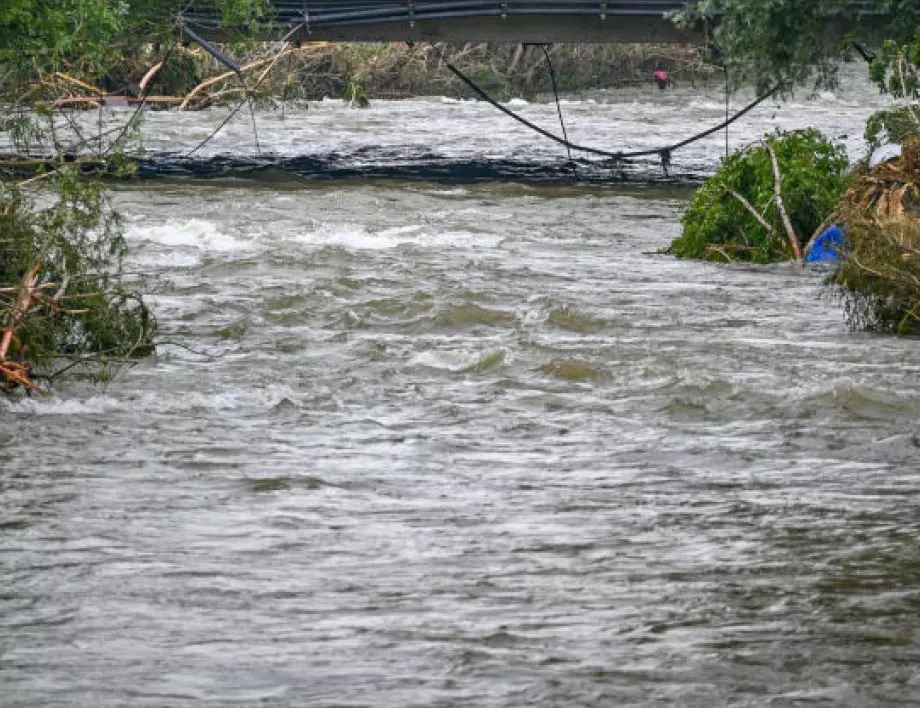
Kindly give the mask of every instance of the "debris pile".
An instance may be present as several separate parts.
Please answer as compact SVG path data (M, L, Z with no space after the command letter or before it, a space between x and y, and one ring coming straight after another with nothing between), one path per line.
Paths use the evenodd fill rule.
M920 141L904 144L900 157L871 169L862 166L854 175L852 184L841 202L839 212L846 226L849 257L832 278L842 288L850 322L855 328L904 334L920 334Z

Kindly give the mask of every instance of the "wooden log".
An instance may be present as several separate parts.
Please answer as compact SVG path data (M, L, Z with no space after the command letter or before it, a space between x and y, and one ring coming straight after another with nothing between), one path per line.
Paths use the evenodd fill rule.
M27 272L20 290L20 297L8 315L6 324L0 342L0 363L6 360L16 327L18 327L32 303L33 295L41 265L39 262Z

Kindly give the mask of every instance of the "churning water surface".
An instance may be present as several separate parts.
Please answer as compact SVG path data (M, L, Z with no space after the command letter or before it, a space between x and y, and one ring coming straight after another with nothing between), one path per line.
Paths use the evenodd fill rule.
M170 281L153 301L164 339L156 354L102 389L62 383L51 398L0 401L0 706L18 706L657 706L888 706L920 703L920 384L916 342L849 332L819 273L786 265L754 267L681 262L655 252L676 236L689 191L659 188L384 181L301 181L276 176L276 181L142 182L115 190L137 268ZM261 150L291 156L432 155L481 163L513 157L539 165L561 159L558 146L546 145L482 104L417 99L354 111L337 102L257 115ZM667 142L719 120L724 110L717 90L613 93L565 103L572 134L578 141L631 148ZM729 136L736 146L774 127L816 125L860 152L862 123L878 102L870 88L849 84L839 92L762 107ZM157 114L144 127L148 150L183 152L203 138L226 114L216 111L190 115ZM204 154L253 152L251 125L243 112ZM677 168L712 170L725 141L721 134L674 157ZM520 111L552 126L555 106L520 104Z

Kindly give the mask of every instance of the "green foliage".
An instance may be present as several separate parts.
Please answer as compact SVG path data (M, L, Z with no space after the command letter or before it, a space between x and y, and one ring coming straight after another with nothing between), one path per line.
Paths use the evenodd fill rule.
M185 94L192 90L202 79L202 73L198 62L190 55L173 52L157 77L157 92L163 95L171 95L176 96Z
M785 92L814 78L818 84L834 82L836 65L853 41L871 41L880 36L903 43L913 36L920 21L920 0L872 0L871 7L883 14L863 17L845 34L844 23L855 18L859 9L849 0L696 0L678 15L678 21L685 24L703 23L714 27L713 39L735 83L752 82L761 88L778 84Z
M878 112L869 119L866 129L866 139L873 148L886 141L900 144L920 137L920 109L917 104L920 94L920 34L916 34L909 42L901 43L890 40L885 42L874 57L870 66L870 78L882 91L898 99L900 105L894 109Z
M875 55L870 66L870 77L880 89L896 98L916 98L920 87L920 79L917 72L920 61L920 35L916 35L909 43L901 43L891 40L885 41L880 49Z
M360 108L368 108L370 104L367 91L365 78L359 74L350 76L342 95L344 99Z
M670 247L669 252L680 258L724 260L726 252L734 259L765 263L793 257L774 198L775 179L770 156L764 144L760 143L732 155L724 161L720 170L695 195L682 220L684 232ZM767 138L776 152L783 180L782 190L783 200L801 244L805 243L833 210L846 188L848 159L843 147L832 143L816 129L776 134ZM772 233L761 224L732 192L744 197L772 228Z
M51 2L44 0L6 0L7 5L0 17L0 46L3 50L2 61L11 62L24 54L33 60L37 71L52 70L65 58L80 56L102 56L125 22L130 6L126 1L77 0L58 0Z
M4 0L3 10L0 14L0 76L5 76L6 88L63 68L87 77L102 75L118 61L137 54L145 45L170 42L178 39L180 3L174 0L16 0ZM200 0L196 4L201 12L210 11L221 18L232 29L246 34L261 22L267 21L270 4L267 0Z
M130 156L125 153L126 141L137 127L136 112L122 128L107 136L85 136L77 121L69 120L66 127L56 124L52 110L35 102L50 89L56 98L67 93L66 83L99 77L120 83L128 78L123 66L130 59L150 61L159 41L174 43L178 38L178 2L167 0L3 0L0 15L0 131L19 156L13 169L0 169L0 328L15 335L2 363L46 367L61 357L80 363L94 375L104 377L112 364L150 352L155 322L144 303L141 283L127 278L123 270L125 247L120 218L107 198L100 175L126 175L132 171ZM263 14L265 0L201 0L231 24L245 30ZM37 273L37 291L23 301L23 286ZM66 72L68 76L54 76L66 85L57 86L48 77L55 72ZM15 376L0 374L0 386L8 386ZM23 180L23 170L34 170Z
M700 0L688 7L679 18L686 23L704 22L715 23L714 40L735 83L752 82L762 89L778 83L788 90L810 78L817 67L821 76L832 77L834 67L827 59L822 40L830 16L841 11L847 0L708 0Z
M501 101L507 101L514 97L517 93L512 86L495 67L488 63L475 63L464 71L470 79L495 99ZM466 86L462 85L458 89L459 94L467 99L479 96Z
M23 281L29 271L37 266L43 301L33 305L15 325L16 343L9 355L37 366L47 366L52 360L62 357L88 359L88 365L97 376L103 377L112 361L149 352L155 323L134 283L129 283L121 272L126 249L119 216L113 209L99 182L82 180L74 167L63 167L48 177L55 197L51 203L40 205L23 190L9 183L0 183L0 309L0 316L9 321L19 293L14 291Z
M908 141L920 138L920 113L915 107L905 106L900 108L877 112L868 120L864 136L872 150L887 142L902 144Z

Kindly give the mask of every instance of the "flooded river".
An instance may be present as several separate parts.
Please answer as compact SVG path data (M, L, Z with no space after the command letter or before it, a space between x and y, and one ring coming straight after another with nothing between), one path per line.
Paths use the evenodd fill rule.
M307 180L280 173L257 180L139 182L116 190L137 268L169 280L153 300L163 339L157 353L103 389L76 382L59 385L52 399L0 401L0 706L375 706L908 706L920 702L920 365L916 342L850 332L816 271L679 262L655 252L676 236L689 190L670 187L415 181ZM426 160L486 165L512 158L538 172L565 155L483 104L435 99L377 103L362 112L335 101L257 114L258 152L244 111L200 155L272 153L359 165ZM725 116L720 91L681 88L673 93L641 90L570 99L563 106L576 141L628 150L675 141ZM819 126L859 154L863 121L880 101L869 87L849 84L843 91L763 106L729 133L735 147L775 127ZM224 109L185 115L156 114L144 126L146 149L182 153L207 136L227 114ZM676 172L712 171L725 148L722 133L674 156ZM552 128L555 106L519 103L515 109Z

